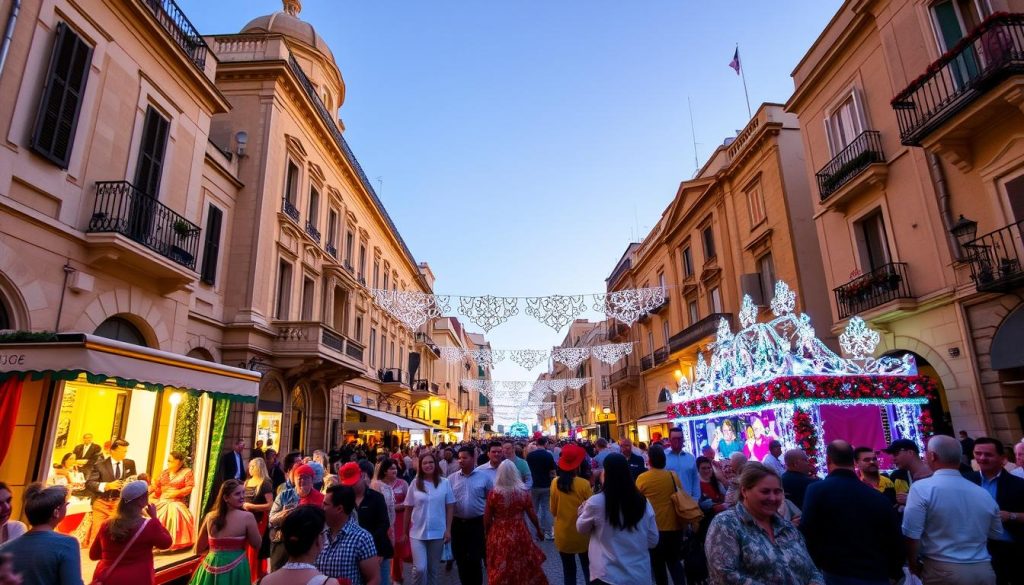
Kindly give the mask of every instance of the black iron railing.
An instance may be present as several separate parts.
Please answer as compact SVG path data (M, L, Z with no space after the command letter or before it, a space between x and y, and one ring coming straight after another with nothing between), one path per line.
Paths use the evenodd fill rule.
M290 201L287 198L283 198L282 211L294 221L297 222L299 221L299 211L295 205Z
M1024 243L1022 230L1024 221L1020 221L979 237L964 246L971 266L972 276L979 291L1007 291L1024 283Z
M954 47L928 67L926 71L892 99L891 104L897 116L902 144L910 146L919 146L921 140L954 115L961 111L998 82L1010 75L1024 72L1024 15L1001 13L988 18Z
M626 366L612 372L609 378L609 382L613 385L629 381L636 381L639 375L639 369L635 366Z
M322 328L322 343L327 346L339 352L343 352L345 341L342 336L326 328Z
M190 269L195 269L201 231L199 227L126 181L97 182L94 210L87 227L88 232L111 232L118 233L175 262Z
M387 368L379 370L378 375L379 380L383 383L396 383L404 385L409 385L408 374L405 370L397 368Z
M343 268L350 273L354 273L354 268L350 260L344 260L343 263Z
M841 286L834 289L840 320L900 298L913 298L911 292L907 275L907 263L889 263L860 276Z
M822 202L872 164L884 162L884 155L882 151L880 133L876 131L865 131L858 136L816 174L820 197Z
M320 243L321 239L321 233L317 228L312 222L307 220L305 227L306 232L316 243Z
M346 339L345 354L361 362L363 361L364 353L364 349L363 345L351 339Z
M722 318L726 319L731 325L733 320L733 315L730 313L712 313L676 334L669 339L669 352L675 352L684 349L694 344L707 337L715 334L719 323Z
M357 282L358 280L359 284L365 287L366 285L366 280L362 273L359 273L357 277Z
M328 254L336 259L338 258L338 251L335 246L331 244L326 244L325 249Z
M415 259L398 230L361 166L338 127L333 115L327 110L312 83L294 57L290 53L289 58L289 65L322 120L336 143L343 152L348 161L354 169L363 187L381 213L392 234L397 238L403 250L415 266Z
M667 361L669 356L669 350L665 346L660 348L656 349L653 355L654 359L654 365L659 365Z
M418 392L427 392L434 395L437 395L439 391L439 385L435 383L431 383L427 380L423 379L418 379L413 382L412 389Z
M159 23L189 58L201 70L205 68L205 63L208 47L200 34L173 0L141 0L143 5L147 7L152 12Z

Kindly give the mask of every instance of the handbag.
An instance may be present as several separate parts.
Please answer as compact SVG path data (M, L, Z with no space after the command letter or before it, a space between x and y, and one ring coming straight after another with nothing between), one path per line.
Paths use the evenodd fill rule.
M132 546L144 530L150 519L146 518L126 545L118 556L106 570L104 574L104 577L112 572L118 565L126 553ZM103 585L103 581L101 579L94 576L94 578L90 585Z
M697 502L687 493L681 490L677 482L674 474L671 474L674 490L670 497L676 514L680 521L687 525L694 531L698 530L704 515Z

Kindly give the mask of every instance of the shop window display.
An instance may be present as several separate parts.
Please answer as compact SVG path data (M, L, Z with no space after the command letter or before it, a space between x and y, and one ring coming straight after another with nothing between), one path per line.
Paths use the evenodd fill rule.
M167 388L156 392L142 387L126 388L109 383L92 383L82 374L77 379L65 382L48 460L51 468L46 476L51 484L68 485L71 494L67 517L57 530L76 537L82 545L83 574L91 576L94 563L88 559L88 548L103 522L115 510L119 485L137 479L150 483L151 498L157 505L158 517L174 538L172 548L157 556L157 569L190 555L201 513L201 491L195 488L205 474L212 402L208 395L197 396Z

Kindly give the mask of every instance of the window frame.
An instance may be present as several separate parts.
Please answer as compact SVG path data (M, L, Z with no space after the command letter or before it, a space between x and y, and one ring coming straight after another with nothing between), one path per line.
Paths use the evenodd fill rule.
M207 215L205 219L203 257L200 269L200 282L215 287L219 265L219 253L224 235L223 225L225 212L212 202L207 204ZM211 221L216 216L216 229Z
M86 94L95 47L91 44L73 27L65 21L59 21L56 26L55 35L47 68L43 78L43 84L33 126L33 130L29 140L29 146L32 151L64 170L69 168L81 115L82 107ZM58 120L54 121L53 135L50 146L41 144L45 123L47 106L55 89L54 84L59 58L64 42L77 43L72 48L74 57L81 46L86 50L84 68L77 92L75 108L69 124L66 152L61 156L55 154L53 143L57 137L60 117L65 113L57 113ZM68 91L65 78L65 90L60 102L64 104ZM69 42L65 40L73 36Z
M276 320L285 321L289 320L291 308L291 302L294 271L294 265L283 257L279 259L277 274L277 280L275 310L274 314ZM287 282L285 282L285 273L287 273Z

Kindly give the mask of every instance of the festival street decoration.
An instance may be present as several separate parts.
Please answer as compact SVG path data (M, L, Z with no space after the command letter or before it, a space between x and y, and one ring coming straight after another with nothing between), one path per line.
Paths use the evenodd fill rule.
M549 357L555 361L574 369L592 356L605 363L612 364L632 352L634 345L630 342L586 347L555 348L551 350L540 350L518 349L513 350L467 349L450 346L439 346L440 357L448 363L460 362L467 359L484 366L490 367L507 359L529 370L546 361Z
M531 381L500 381L473 379L463 379L460 384L466 389L480 392L489 397L494 397L500 395L514 397L519 402L525 402L528 397L535 397L542 396L547 393L559 393L569 388L577 391L592 379L587 377L585 378L574 378Z
M376 303L412 330L416 330L426 322L451 313L453 299L458 299L458 313L487 332L520 313L521 303L525 305L525 313L558 331L578 318L590 308L604 314L606 318L618 320L630 326L642 317L665 303L667 293L663 287L630 289L604 294L576 295L553 295L533 297L436 295L421 292L371 289L371 294Z
M700 352L695 361L693 381L683 377L666 413L682 425L696 451L709 446L720 454L741 449L750 459L761 460L771 440L780 440L786 448L800 447L813 459L830 438L829 425L844 425L842 434L861 427L888 426L893 439L904 438L916 441L922 447L932 419L920 410L938 390L933 380L919 375L913 355L873 357L881 337L859 317L852 317L839 339L844 357L833 352L816 336L808 315L795 313L795 295L783 281L776 284L771 321L758 322L758 309L746 295L741 304L739 331L731 331L727 321L721 320L709 357ZM821 471L824 462L818 459L817 463ZM882 431L871 436L885 437Z

